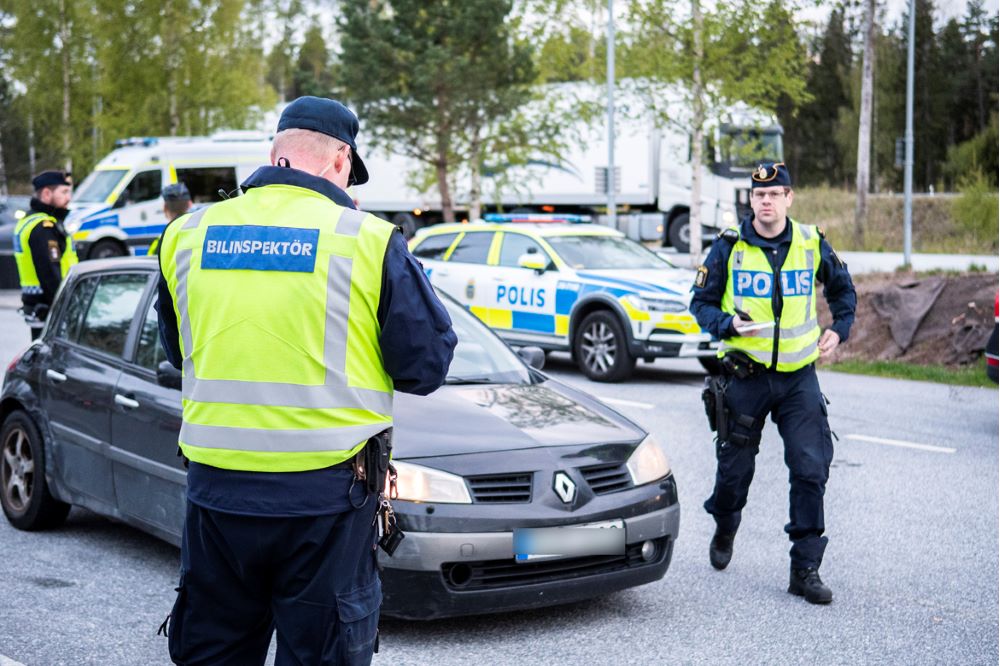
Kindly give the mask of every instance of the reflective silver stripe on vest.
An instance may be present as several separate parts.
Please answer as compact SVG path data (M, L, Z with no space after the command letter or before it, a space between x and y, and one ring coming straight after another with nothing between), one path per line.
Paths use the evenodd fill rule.
M361 226L368 213L363 211L345 208L342 213L336 225L335 232L342 235L352 236L357 236L360 231Z
M313 452L348 451L391 425L387 422L357 426L303 430L291 429L273 430L204 425L183 422L179 439L185 445L207 448L230 449L237 448L242 451L277 452Z
M182 230L188 230L197 228L208 209L207 207L199 210L192 214L182 227Z
M818 325L818 321L816 317L812 316L813 310L813 303L816 297L816 290L817 286L815 278L815 254L812 250L808 251L806 259L807 269L813 277L813 281L806 305L806 313L810 318L803 324L793 327L786 328L782 327L780 333L783 338L793 338L808 334L814 330Z
M733 267L733 271L739 270L742 265L744 257L744 253L743 249L738 251L734 252ZM743 303L744 297L741 295L737 295L734 287L734 307L737 309L743 309Z
M778 357L779 364L783 363L788 364L793 364L803 361L815 352L818 346L818 341L815 341L803 349L793 352L779 352Z
M324 343L325 382L321 385L302 385L285 383L232 380L201 379L197 377L192 355L193 339L188 311L187 279L190 271L191 249L177 252L176 258L178 281L177 298L181 319L181 333L185 349L183 368L182 397L186 400L208 403L221 403L316 409L352 408L367 410L391 415L393 400L391 393L371 389L347 387L346 364L350 293L344 294L345 284L349 290L351 282L352 259L331 255L328 273ZM349 215L349 221L357 219L356 215ZM344 213L359 213L346 208ZM361 221L368 213L360 213ZM353 229L355 234L360 230L359 226Z

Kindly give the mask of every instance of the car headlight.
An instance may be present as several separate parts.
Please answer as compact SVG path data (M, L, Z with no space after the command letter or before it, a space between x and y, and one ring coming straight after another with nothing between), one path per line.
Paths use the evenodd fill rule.
M467 487L463 478L453 474L415 464L399 461L393 461L398 475L397 482L398 499L402 500L420 502L472 504L472 500Z
M732 211L725 211L722 216L723 224L729 226L735 224L737 220L736 214Z
M683 302L670 299L658 298L633 294L629 294L624 297L627 302L633 307L638 310L654 312L665 312L672 313L683 312L687 310L687 305Z
M82 221L79 219L68 221L65 224L65 228L67 232L71 235L76 233L79 229Z
M638 486L658 480L666 476L670 471L670 465L662 446L649 434L636 448L627 461L626 465L634 484Z

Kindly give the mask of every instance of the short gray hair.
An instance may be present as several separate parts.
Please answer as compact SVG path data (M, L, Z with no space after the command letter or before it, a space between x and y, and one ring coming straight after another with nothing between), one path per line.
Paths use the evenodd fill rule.
M316 159L325 159L348 144L340 140L322 133L300 128L290 128L277 133L274 137L272 147L272 153L275 158L294 156L310 156Z

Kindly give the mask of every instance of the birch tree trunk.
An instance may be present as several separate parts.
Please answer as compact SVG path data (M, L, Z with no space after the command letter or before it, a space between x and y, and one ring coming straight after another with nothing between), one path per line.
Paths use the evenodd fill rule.
M0 197L6 197L8 194L8 185L5 166L3 150L3 141L2 128L0 128Z
M66 0L60 0L60 22L59 33L61 44L63 91L62 126L62 148L64 167L67 172L72 172L70 111L71 99L71 89L70 28Z
M705 109L701 65L704 59L703 33L704 25L703 17L699 0L692 0L692 13L694 58L692 94L692 149L691 166L692 170L691 193L691 202L689 214L689 222L691 266L699 266L702 248L701 209L702 174L701 167L703 160L703 131L706 113Z
M867 200L870 182L872 120L873 116L873 75L875 54L874 47L874 27L876 0L865 0L864 44L861 97L858 137L855 217L854 224L854 241L856 249L862 249L864 245L865 224L867 213Z

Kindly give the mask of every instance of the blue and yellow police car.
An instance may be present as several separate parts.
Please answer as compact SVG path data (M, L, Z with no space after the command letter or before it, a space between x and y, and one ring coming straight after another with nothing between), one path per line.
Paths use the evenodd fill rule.
M433 284L459 301L512 345L536 345L546 350L569 351L582 371L593 381L619 382L629 377L639 357L648 361L661 357L697 357L708 370L715 369L717 344L707 333L702 332L688 308L694 271L677 267L612 228L587 223L583 216L501 215L485 215L485 221L468 224L443 224L421 229L411 241L411 250L422 262Z

